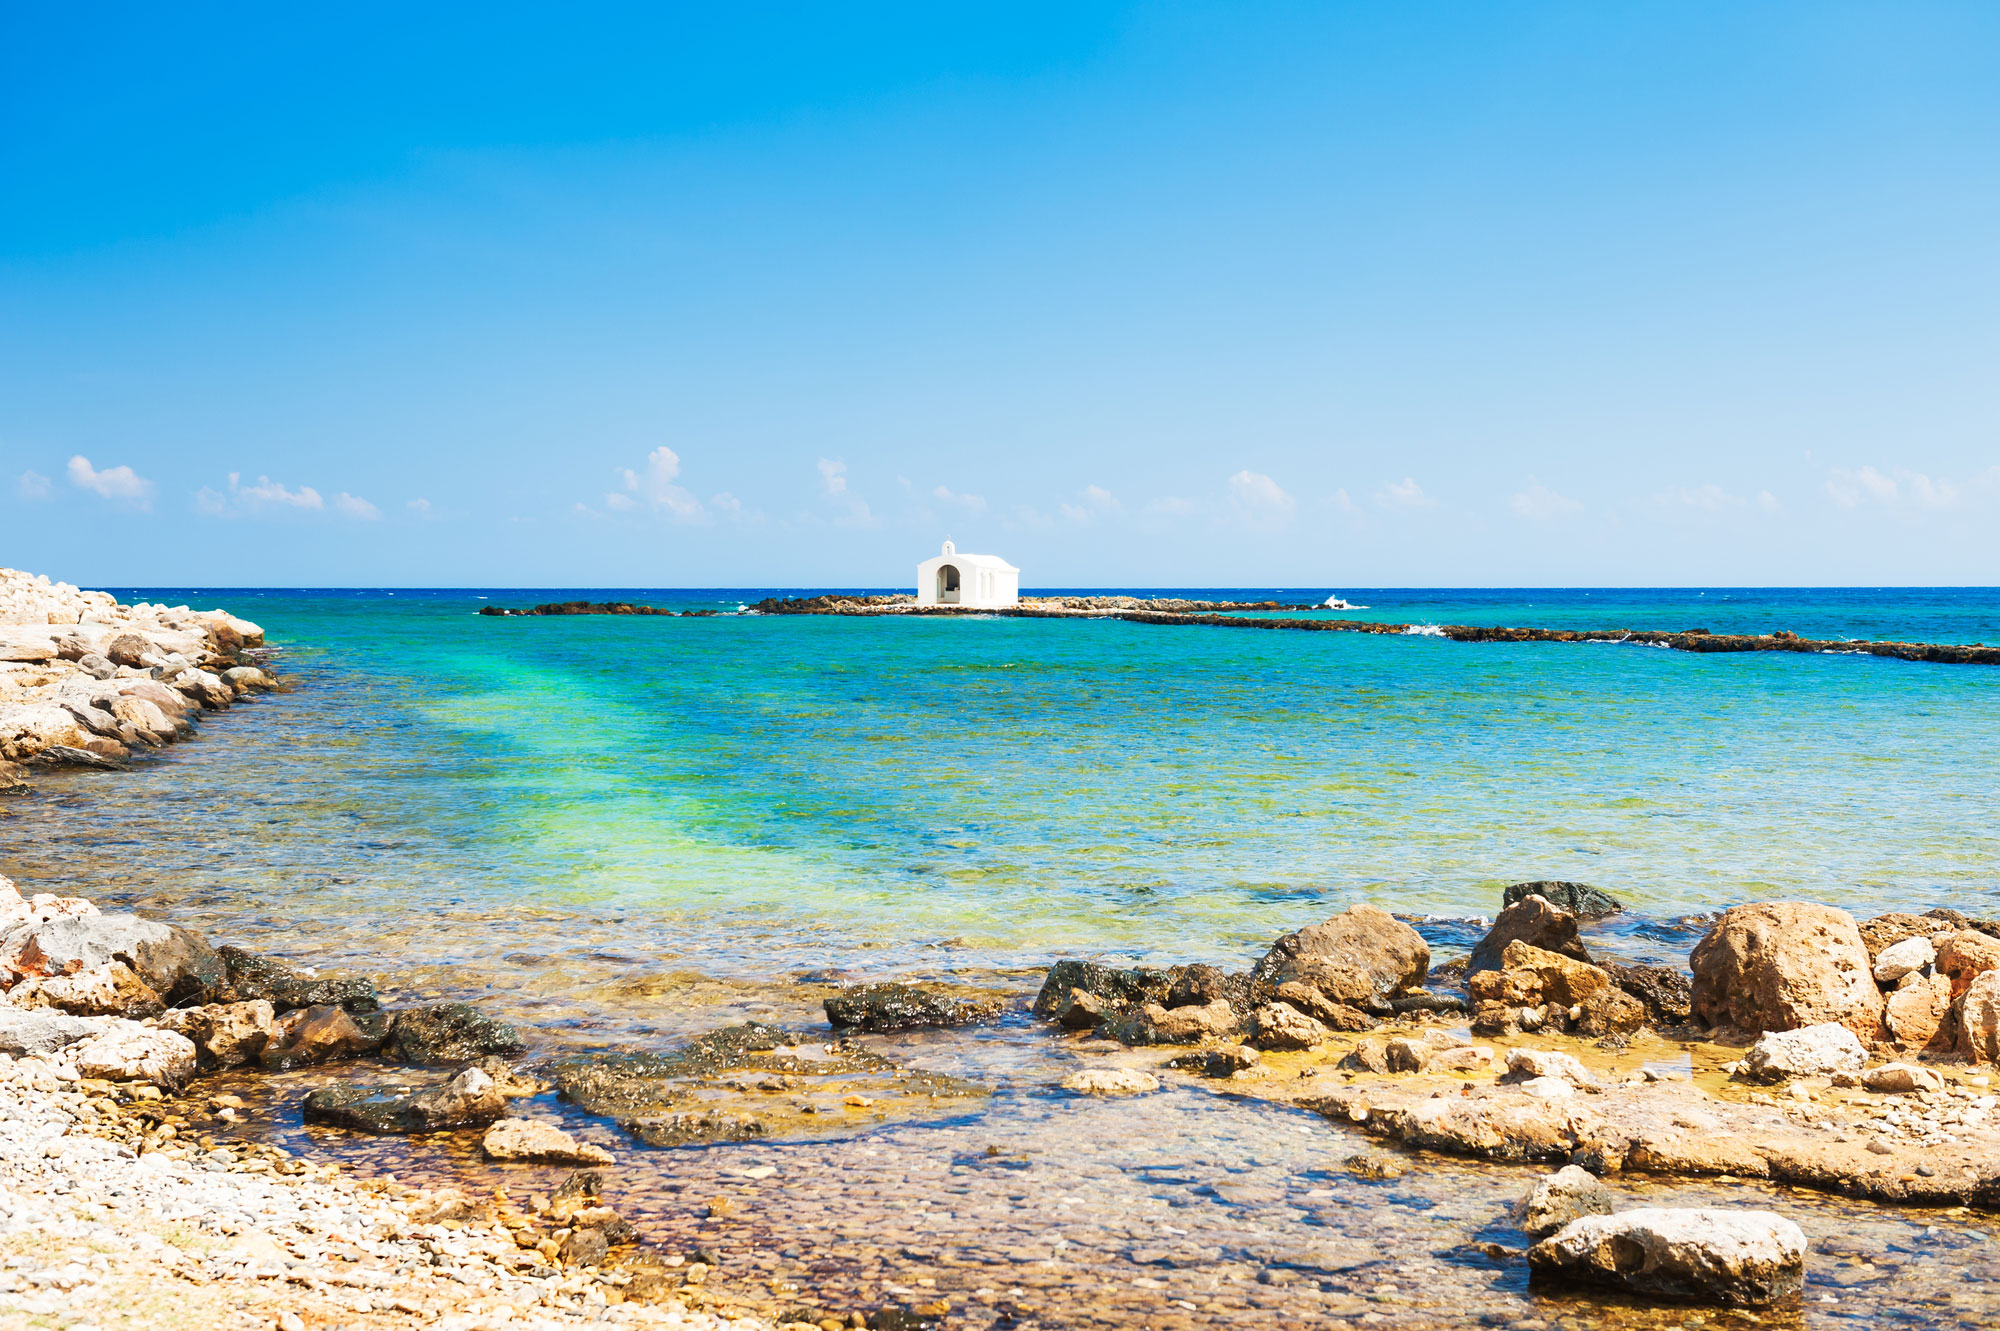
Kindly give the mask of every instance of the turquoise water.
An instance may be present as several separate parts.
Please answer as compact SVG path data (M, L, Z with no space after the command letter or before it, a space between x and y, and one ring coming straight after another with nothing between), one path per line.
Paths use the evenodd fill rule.
M147 590L156 599L221 604L265 624L298 691L239 710L131 778L72 776L5 814L16 876L55 880L81 857L119 892L249 935L280 931L365 956L371 926L424 956L481 971L521 948L662 957L710 975L759 978L802 967L1031 966L1060 951L1241 962L1277 934L1359 899L1415 914L1486 915L1507 882L1580 878L1664 918L1758 897L1807 896L1863 911L1941 905L2000 913L2000 671L1846 657L1704 656L1603 645L1466 645L1420 637L1271 633L1081 621L784 617L492 619L478 606L605 595L727 610L766 592L330 592ZM1393 620L1790 628L1807 635L2000 640L2000 592L1417 592L1344 591Z

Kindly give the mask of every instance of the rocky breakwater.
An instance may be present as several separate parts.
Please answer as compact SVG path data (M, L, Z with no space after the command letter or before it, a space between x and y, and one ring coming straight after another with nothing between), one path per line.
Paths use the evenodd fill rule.
M484 1155L500 1168L611 1164L609 1152L514 1110L514 1101L545 1088L507 1060L522 1048L519 1032L460 1003L384 1012L369 981L316 975L230 947L216 948L184 929L47 893L27 899L0 877L0 1245L10 1256L0 1275L0 1318L13 1314L69 1324L120 1317L150 1326L269 1324L287 1331L369 1315L371 1325L536 1327L606 1320L653 1326L763 1325L710 1303L701 1262L635 1247L639 1237L606 1201L604 1176L589 1169L556 1186L500 1187L476 1196L342 1176L340 1168L230 1135L241 1122L241 1098L201 1091L202 1077L226 1069L282 1070L373 1055L403 1062L424 1086L382 1096L345 1086L308 1097L307 1117L365 1131L479 1133Z
M136 751L154 749L192 735L202 713L225 709L244 696L277 687L261 627L223 612L148 604L122 605L107 593L83 590L15 570L0 569L0 788L20 785L35 767L120 767Z

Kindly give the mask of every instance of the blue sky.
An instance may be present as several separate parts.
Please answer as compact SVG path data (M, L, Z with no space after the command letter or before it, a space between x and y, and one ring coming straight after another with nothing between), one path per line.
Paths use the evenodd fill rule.
M2000 584L2000 7L1989 5L1673 3L777 6L341 6L307 17L266 6L10 6L0 23L0 562L87 583L563 585L894 585L945 536L1013 559L1028 585Z

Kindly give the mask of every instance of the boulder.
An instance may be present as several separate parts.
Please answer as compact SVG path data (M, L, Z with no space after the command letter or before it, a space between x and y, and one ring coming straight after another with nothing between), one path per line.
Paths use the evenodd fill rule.
M1516 1206L1515 1219L1520 1228L1532 1238L1542 1238L1554 1233L1575 1220L1588 1215L1609 1215L1614 1211L1615 1195L1591 1173L1576 1165L1569 1165L1538 1180L1531 1192Z
M2000 970L1986 970L1974 976L1961 1001L1957 1051L1961 1056L1976 1062L2000 1062Z
M1575 1220L1528 1250L1531 1279L1540 1284L1583 1284L1648 1297L1743 1307L1762 1307L1798 1298L1803 1286L1806 1240L1796 1223L1770 1212L1715 1209L1641 1208L1610 1215L1591 1215Z
M238 666L222 671L221 679L239 694L253 690L264 691L278 687L276 678L260 668L252 666Z
M1298 981L1288 981L1277 986L1273 996L1275 1000L1290 1005L1330 1029L1340 1031L1359 1031L1371 1029L1377 1024L1377 1020L1358 1008L1328 1000L1317 988Z
M1913 936L1889 945L1873 954L1872 975L1878 985L1893 985L1911 972L1931 966L1936 958L1936 951L1929 937Z
M1950 1026L1952 980L1947 974L1912 971L1905 974L1888 997L1885 1007L1885 1024L1891 1039L1906 1048L1951 1047L1956 1034Z
M1328 1027L1289 1004L1273 1002L1257 1009L1252 1018L1253 1034L1249 1044L1264 1050L1298 1050L1311 1048L1325 1042L1333 1034Z
M190 931L122 912L81 915L15 924L0 934L0 970L22 977L66 975L121 960L164 1000L171 1003L201 998L222 979L223 966L216 952Z
M1204 1006L1218 999L1230 999L1235 997L1231 989L1242 987L1232 985L1230 976L1215 966L1198 963L1174 969L1164 1006L1170 1009L1188 1006Z
M1510 886L1503 893L1503 908L1511 907L1531 896L1539 896L1560 909L1581 919L1599 918L1622 912L1623 904L1602 890L1583 884L1563 881L1549 880L1521 883Z
M1852 918L1844 911L1812 902L1762 902L1728 909L1691 952L1693 1016L1708 1026L1752 1032L1785 1031L1829 1023L1844 1024L1865 1042L1881 1038L1884 1001L1874 982L1868 957Z
M603 1230L595 1227L575 1228L562 1240L558 1255L565 1266L584 1267L596 1266L605 1260L609 1251L609 1239Z
M373 982L363 977L337 978L307 973L276 959L253 953L230 944L217 950L226 973L225 981L216 988L213 1001L232 1003L267 1000L279 1014L301 1008L334 1005L356 1014L378 1011L380 1005Z
M190 707L188 699L178 691L154 679L147 678L118 681L117 687L121 696L151 702L166 717L177 726L182 723Z
M1950 978L1953 998L1962 997L1979 974L2000 968L2000 940L1980 931L1966 929L1947 934L1936 944L1937 956L1934 969Z
M1064 999L1060 1000L1049 1014L1064 1028L1074 1030L1094 1029L1113 1013L1110 1003L1083 989L1073 987Z
M458 1072L443 1085L412 1097L410 1109L426 1130L443 1130L487 1125L505 1115L508 1100L503 1087L481 1067L468 1067Z
M173 683L183 694L210 709L220 709L228 706L234 699L234 691L217 675L207 670L198 668L184 671L174 679Z
M160 742L174 739L178 732L176 724L159 706L149 699L140 697L120 696L110 704L111 715L119 722L128 725Z
M1597 1086L1596 1078L1575 1057L1560 1052L1527 1048L1509 1050L1506 1061L1507 1071L1499 1080L1512 1084L1544 1079L1558 1081L1580 1088Z
M295 1010L275 1019L269 1040L258 1056L260 1064L267 1069L282 1070L315 1065L375 1052L384 1043L381 1038L372 1039L344 1009L329 1004Z
M178 1089L195 1074L198 1058L193 1042L171 1031L121 1021L112 1029L76 1044L68 1054L82 1077L111 1081L143 1081L168 1090Z
M1429 1065L1437 1051L1426 1041L1420 1038L1395 1037L1388 1040L1384 1048L1385 1061L1389 1070L1395 1072L1420 1073Z
M481 1068L471 1067L459 1071L448 1082L417 1095L401 1094L374 1086L333 1086L314 1091L305 1098L303 1109L305 1120L378 1135L402 1134L484 1127L505 1116L507 1097L493 1078Z
M1951 926L1940 918L1897 912L1892 912L1862 922L1856 927L1872 963L1883 950L1914 938L1926 938L1951 931Z
M1614 987L1611 975L1599 967L1563 954L1539 948L1518 939L1507 943L1498 968L1474 969L1467 984L1474 1000L1534 1005L1549 1001L1566 1008Z
M450 1065L468 1062L488 1054L513 1055L525 1048L517 1028L482 1013L468 1003L450 1003L398 1012L383 1053L402 1062L423 1065Z
M960 998L899 982L882 982L852 986L826 998L823 1005L831 1026L866 1031L889 1031L929 1027L957 1027L996 1019L1004 1009L1004 1000L996 997Z
M19 1008L50 1008L79 1016L120 1016L136 1019L160 1015L165 1006L159 995L122 961L111 961L102 965L64 975L37 977L22 981L7 993L7 1001Z
M1071 1074L1061 1082L1062 1088L1077 1093L1093 1095L1129 1095L1146 1093L1158 1090L1160 1086L1158 1079L1144 1072L1131 1069L1090 1069Z
M1571 1032L1577 1035L1591 1038L1632 1034L1645 1026L1649 1015L1646 1005L1638 999L1618 988L1607 988L1592 995L1573 1008L1570 1015Z
M1592 959L1577 935L1577 917L1541 897L1530 895L1503 910L1488 933L1474 949L1468 967L1468 978L1483 971L1503 968L1505 951L1510 943L1523 942L1537 949L1589 963Z
M1906 1093L1944 1090L1945 1083L1942 1075L1934 1069L1902 1063L1891 1063L1866 1070L1861 1076L1861 1084L1868 1090L1880 1093Z
M1648 1021L1659 1028L1685 1025L1691 1018L1691 988L1689 978L1681 971L1665 966L1629 965L1606 962L1604 968L1623 991L1640 1001L1646 1008Z
M1808 1027L1769 1033L1759 1038L1743 1061L1742 1076L1753 1080L1774 1081L1790 1078L1828 1076L1841 1072L1857 1072L1866 1064L1866 1052L1853 1030L1838 1023L1830 1022Z
M205 1005L200 1007L173 1010L163 1017L160 1024L185 1036L195 1043L201 1067L220 1070L244 1065L257 1059L270 1041L274 1031L274 1013L272 1004L264 999L247 1002Z
M1329 999L1350 1006L1386 1005L1389 999L1421 989L1430 967L1430 949L1417 932L1377 907L1359 903L1323 922L1280 937L1251 971L1252 982L1275 984L1295 979L1312 985Z
M136 634L124 633L113 637L102 649L102 655L118 666L142 667L144 657L154 653L154 646L147 639Z
M21 1011L0 1005L0 1052L19 1058L53 1053L97 1034L102 1023L51 1011Z
M1177 1044L1198 1043L1205 1039L1235 1036L1242 1024L1242 1018L1226 1000L1217 1000L1207 1005L1168 1009L1157 1003L1144 1004L1136 1013L1107 1022L1098 1033L1130 1044Z
M1110 1010L1121 1010L1149 1001L1159 1001L1167 998L1168 982L1166 972L1138 969L1119 969L1088 961L1062 960L1052 965L1031 1009L1034 1015L1045 1018L1056 1017L1072 990L1081 990L1099 1000Z
M600 1146L579 1141L553 1123L523 1118L503 1118L492 1125L482 1138L481 1147L487 1159L496 1161L562 1165L610 1164L613 1160L611 1153Z

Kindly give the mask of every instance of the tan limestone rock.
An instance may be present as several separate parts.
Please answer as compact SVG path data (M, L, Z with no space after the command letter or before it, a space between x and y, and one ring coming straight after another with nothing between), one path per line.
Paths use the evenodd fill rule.
M1962 997L1977 975L2000 968L2000 940L1979 931L1967 929L1948 934L1938 942L1935 969L1951 978L1953 998Z
M1381 909L1364 903L1355 905L1321 923L1280 937L1252 971L1254 980L1275 983L1294 978L1313 985L1331 1000L1353 1006L1366 1006L1420 988L1431 964L1428 944L1412 929ZM1351 982L1343 986L1335 977L1345 974Z
M128 966L118 960L65 975L28 978L7 993L8 1001L17 1007L53 1009L79 1016L121 1016L135 1019L159 1015L165 1006L159 994Z
M1763 902L1728 909L1691 953L1693 1013L1708 1026L1752 1032L1782 1031L1829 1023L1844 1024L1865 1042L1881 1039L1884 999L1872 977L1869 957L1851 916L1836 908L1804 902Z
M1887 997L1885 1023L1892 1038L1906 1048L1930 1048L1943 1032L1942 1047L1949 1048L1954 1042L1954 1033L1950 1029L1952 979L1948 975L1911 972L1904 975L1894 992Z
M581 1142L555 1125L544 1121L521 1118L509 1118L496 1121L486 1132L480 1145L487 1158L495 1161L571 1165L599 1165L612 1163L613 1155L598 1145Z
M1959 1030L1957 1049L1961 1056L1980 1062L2000 1062L2000 970L1987 970L1978 973L1972 980L1961 1001Z
M274 1022L272 1035L259 1056L260 1063L267 1068L284 1069L318 1064L369 1052L375 1046L344 1009L331 1005L319 1005L289 1012Z

